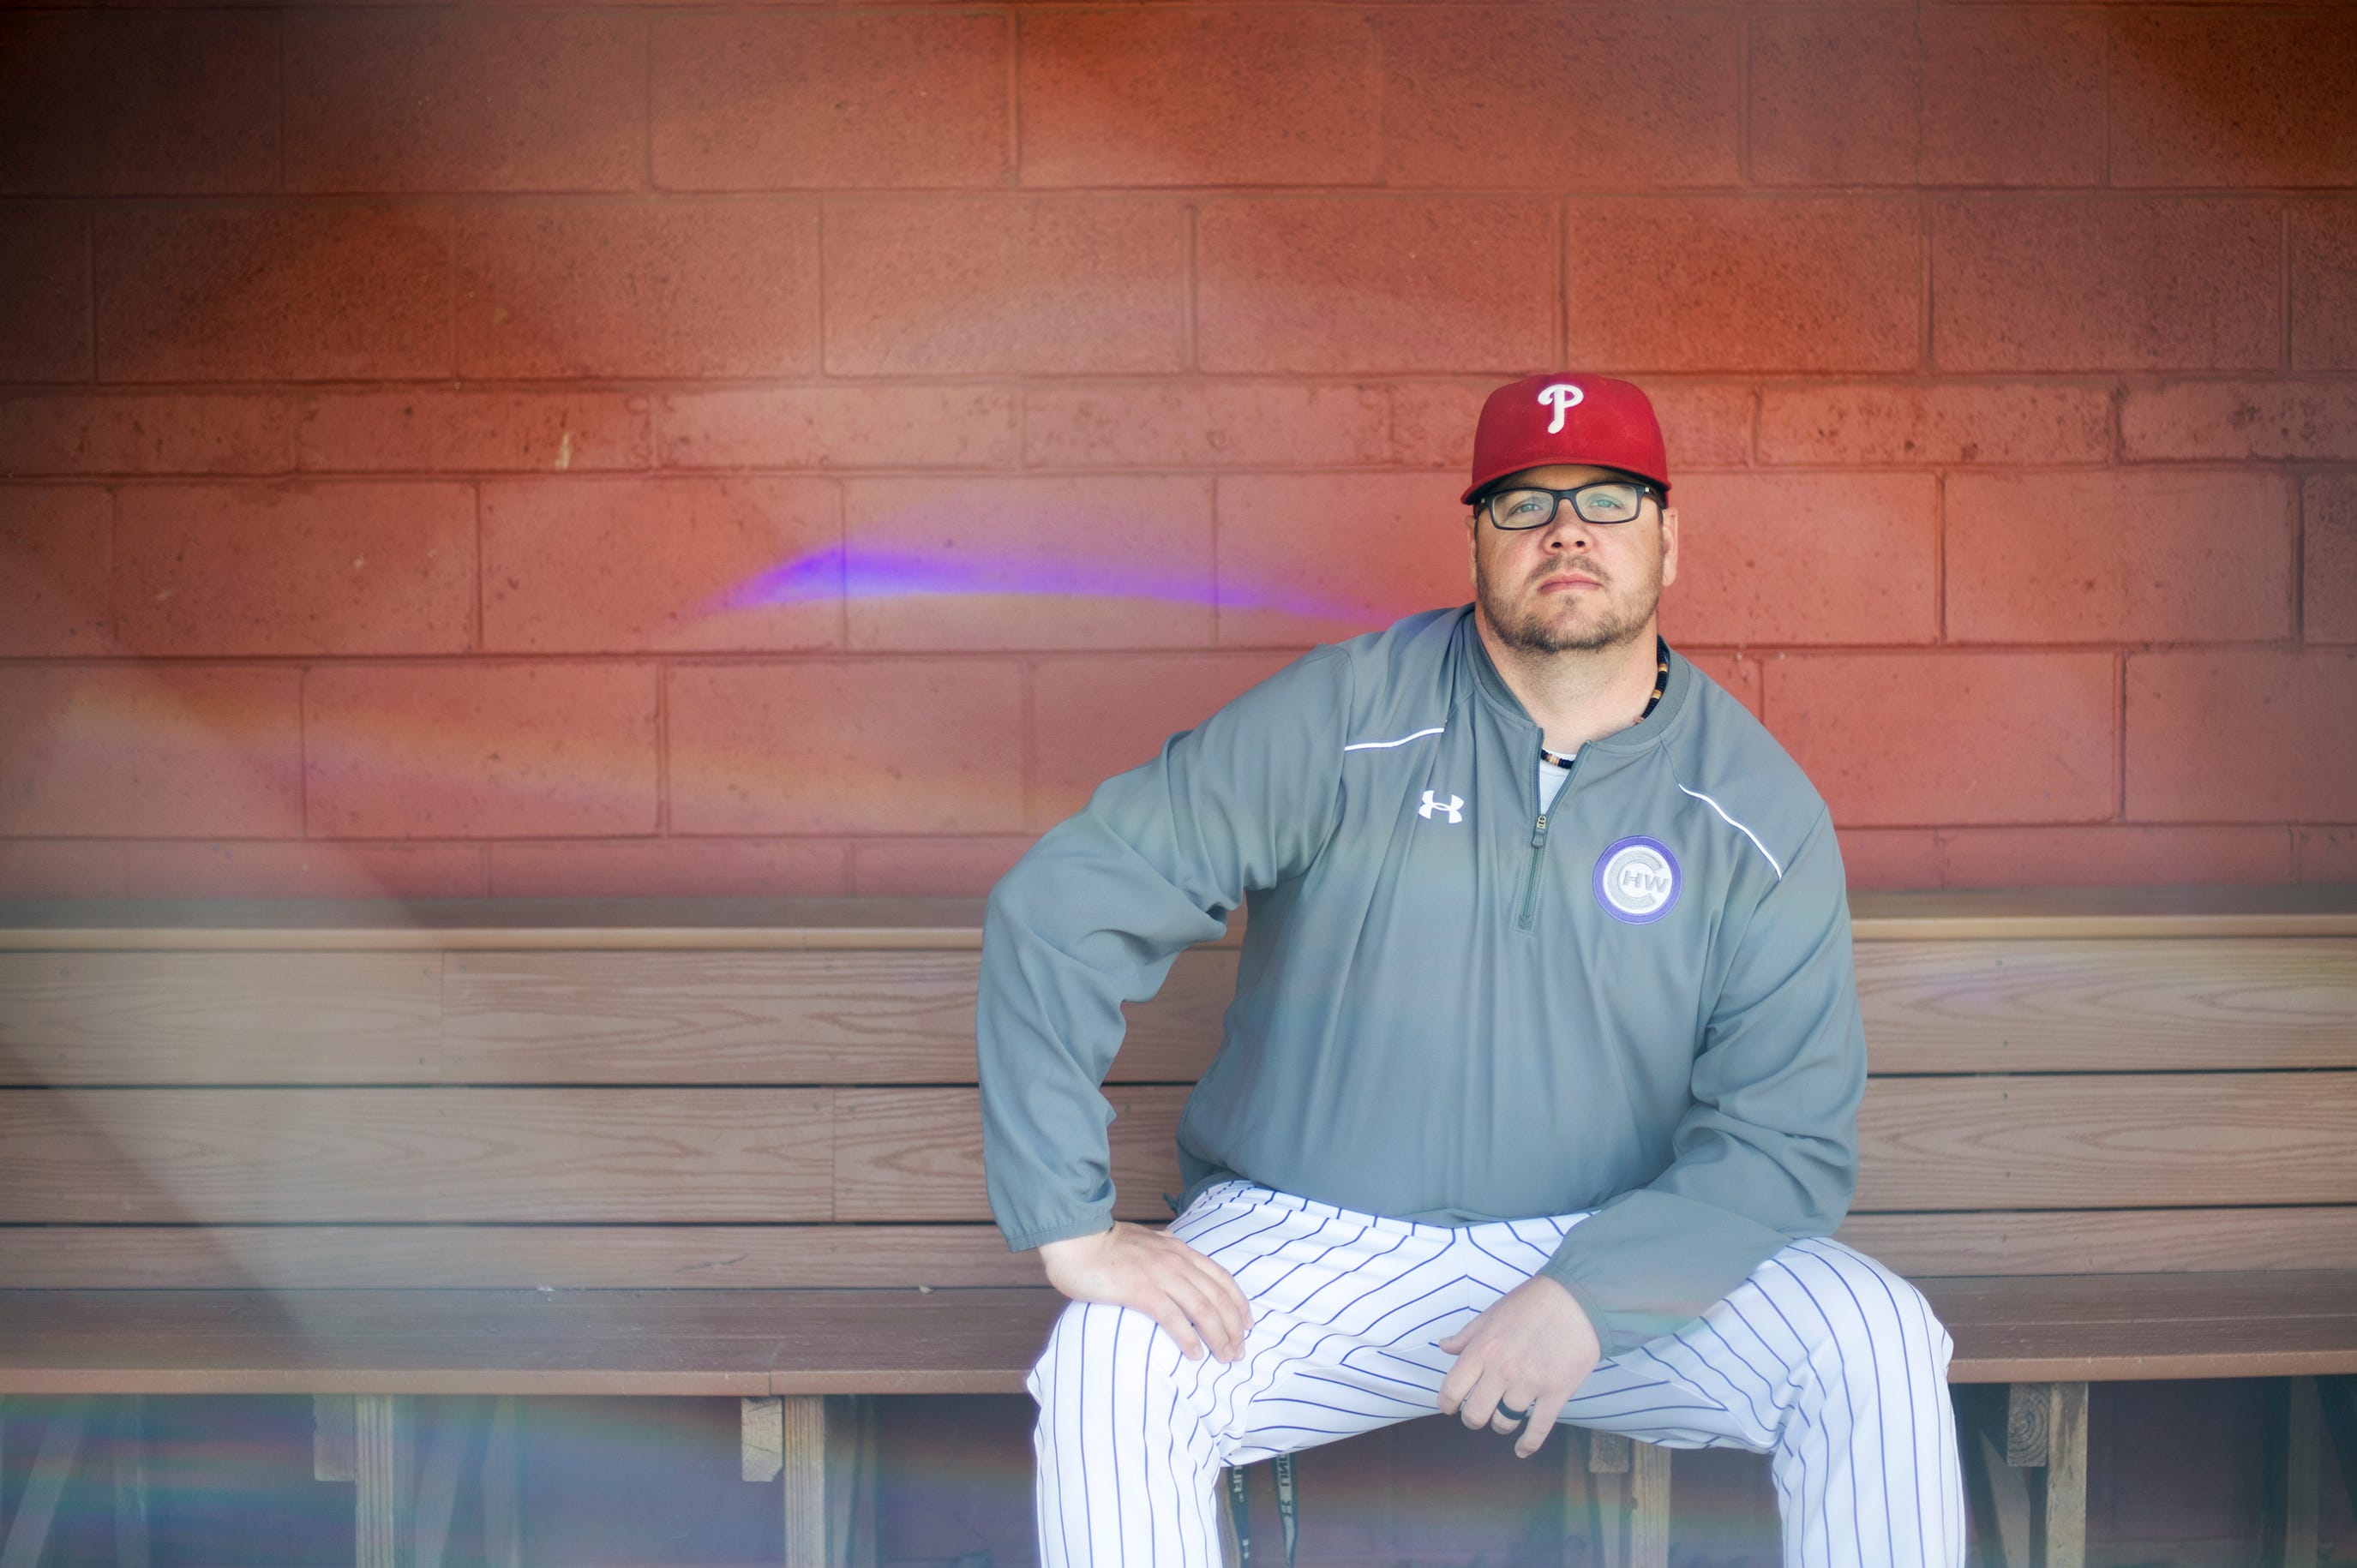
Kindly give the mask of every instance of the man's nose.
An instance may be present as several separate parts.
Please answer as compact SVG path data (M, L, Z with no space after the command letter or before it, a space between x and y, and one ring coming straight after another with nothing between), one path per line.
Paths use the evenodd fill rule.
M1545 543L1551 548L1573 548L1584 546L1588 541L1590 525L1566 501L1559 505L1556 514L1546 530Z

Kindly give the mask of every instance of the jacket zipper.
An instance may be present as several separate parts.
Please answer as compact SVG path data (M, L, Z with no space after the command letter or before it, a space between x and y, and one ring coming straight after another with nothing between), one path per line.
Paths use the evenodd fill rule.
M1527 930L1534 926L1541 875L1549 830L1550 805L1540 810L1535 818L1531 842L1533 850L1523 905L1518 923L1520 929ZM1558 804L1572 785L1579 756L1586 750L1585 746L1574 753L1569 768L1554 798ZM1530 774L1535 791L1539 790L1538 769L1544 759L1534 755ZM1543 736L1540 749L1544 748Z

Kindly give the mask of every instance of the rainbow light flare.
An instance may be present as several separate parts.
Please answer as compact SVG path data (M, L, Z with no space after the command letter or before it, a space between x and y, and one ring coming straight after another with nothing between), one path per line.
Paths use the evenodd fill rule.
M1208 605L1223 609L1273 610L1324 618L1351 618L1355 608L1267 585L1216 580L1212 573L1153 563L1083 557L1062 552L1000 550L976 555L868 546L830 546L787 560L696 605L694 614L713 614L837 598L873 600L930 596L1051 596Z

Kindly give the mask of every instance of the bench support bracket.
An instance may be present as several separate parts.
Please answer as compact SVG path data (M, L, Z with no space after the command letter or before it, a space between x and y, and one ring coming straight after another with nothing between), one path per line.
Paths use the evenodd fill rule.
M1573 1469L1570 1521L1578 1520L1584 1500L1587 1526L1597 1545L1597 1562L1606 1568L1666 1568L1669 1546L1671 1450L1606 1431L1588 1431L1583 1465L1578 1444L1567 1444L1567 1463Z
M2008 1466L2039 1471L2041 1484L2031 1487L2029 1551L2031 1563L2040 1568L2083 1568L2085 1558L2088 1433L2086 1382L2010 1384L2007 1411L2005 1456Z
M412 1568L415 1501L414 1407L412 1395L363 1394L353 1396L356 1568Z
M874 1568L877 1556L876 1402L873 1396L776 1395L740 1401L740 1473L746 1481L780 1483L784 1531L783 1560L788 1568Z

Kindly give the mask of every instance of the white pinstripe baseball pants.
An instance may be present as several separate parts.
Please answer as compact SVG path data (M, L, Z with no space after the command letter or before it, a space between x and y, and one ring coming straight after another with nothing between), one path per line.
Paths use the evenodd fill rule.
M1026 1385L1039 1402L1037 1510L1044 1567L1221 1568L1215 1491L1219 1470L1437 1412L1437 1389L1455 1359L1435 1346L1539 1268L1580 1214L1454 1228L1364 1215L1235 1180L1206 1188L1168 1230L1229 1268L1252 1303L1254 1317L1240 1361L1190 1360L1153 1318L1127 1307L1074 1301L1065 1308ZM1964 1512L1956 1438L1946 1382L1951 1339L1915 1287L1863 1254L1830 1239L1788 1244L1692 1325L1601 1362L1564 1412L1563 1421L1682 1448L1737 1447L1769 1454L1781 1512L1784 1562L1794 1568L1953 1568L1964 1562Z

